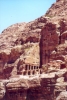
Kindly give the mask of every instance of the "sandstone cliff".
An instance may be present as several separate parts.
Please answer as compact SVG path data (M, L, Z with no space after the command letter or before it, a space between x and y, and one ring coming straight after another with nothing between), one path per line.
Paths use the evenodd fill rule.
M5 75L7 71L7 69L9 74L11 74L11 75L7 75L8 77L12 75L11 72L13 71L14 67L15 66L16 66L16 70L17 70L18 64L20 61L21 59L22 64L33 64L37 63L35 64L39 65L39 48L40 34L41 30L45 23L47 23L49 18L47 16L45 19L45 16L43 16L39 18L34 21L27 23L22 23L13 25L4 30L0 36L1 40L0 38L0 54L1 70L1 75L4 71ZM10 69L11 68L12 70L8 70L8 68ZM18 72L14 73L17 74L17 73ZM32 55L32 60L31 58ZM6 69L6 72L5 71Z
M67 92L67 72L66 67L65 69L59 70L55 69L52 73L51 71L53 70L49 70L49 73L48 71L46 75L45 73L34 76L24 76L20 75L16 77L12 78L11 78L8 80L1 80L0 83L1 88L0 93L0 98L3 98L1 99L0 100L17 100L15 99L20 100L58 100L62 99L60 100L66 100L67 98L67 94L66 96Z
M67 98L66 93L67 95L67 17L67 0L56 0L56 3L53 4L46 13L46 14L37 19L34 20L34 21L27 23L18 23L11 26L4 30L0 35L0 84L0 96L1 100L11 100L11 97L16 97L13 99L15 100L17 97L17 100L26 100L58 100L63 99L61 100L66 100ZM43 65L41 70L39 70L40 62L40 55L42 55L42 52L40 52L40 48L42 47L43 51L43 55L44 53L44 49L46 53L45 52L46 59L47 57L46 62L50 62ZM24 76L22 75L24 68L24 66L32 67L33 74L35 73L36 75L32 76L30 72L29 73L28 72L29 76ZM41 43L41 39L43 40L43 38L46 45L46 48L39 43ZM39 71L39 74L35 72L33 70L36 66L37 69L35 70ZM47 47L48 49L50 46L50 51L47 51ZM46 36L42 38L40 37L43 36L41 35ZM47 54L50 53L50 55ZM45 61L42 62L45 63ZM51 47L50 45L51 43Z

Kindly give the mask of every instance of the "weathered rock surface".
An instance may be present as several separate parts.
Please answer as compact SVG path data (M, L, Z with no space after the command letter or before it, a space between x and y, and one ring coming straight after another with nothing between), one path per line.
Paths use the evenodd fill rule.
M18 23L11 26L4 30L0 36L0 59L1 65L0 63L1 69L1 73L0 71L1 75L4 71L3 69L8 70L9 74L11 74L11 73L8 69L7 67L11 66L11 70L13 70L13 66L17 66L18 63L21 57L22 61L22 62L27 63L22 59L25 59L28 58L27 62L28 60L30 61L29 64L31 62L29 58L32 58L30 57L32 56L28 54L30 53L29 52L27 53L26 54L27 50L24 48L28 48L28 51L30 50L30 45L33 45L30 43L33 43L35 45L40 42L40 36L41 38L40 34L42 30L43 31L46 26L46 31L48 30L49 23L53 23L51 24L56 25L55 32L57 36L58 33L58 37L59 41L57 40L59 42L58 47L54 50L55 51L51 53L51 57L56 60L61 60L65 62L66 62L66 53L67 55L66 50L67 47L66 42L67 38L66 34L67 28L66 10L67 8L66 4L67 0L57 0L57 2L53 4L44 16L42 16L39 18L31 22L27 23L19 23L18 25ZM40 61L38 56L39 52L38 50L38 54L36 51L36 57L39 61L36 62L38 63ZM32 54L33 52L33 57L32 57L33 59L34 57L34 48L31 53ZM51 36L51 40L57 38L52 37ZM48 40L50 36L47 36ZM33 62L35 61L32 59L32 63ZM32 49L34 47L32 46L31 46ZM35 48L38 49L38 46ZM57 48L60 47L60 49ZM11 75L6 75L9 76ZM46 34L46 32L44 33ZM28 43L29 41L29 45ZM63 47L63 51L62 49ZM25 54L25 58L24 57ZM50 17L51 16L53 17Z
M47 23L48 19L47 16L45 19L45 16L43 16L39 18L34 21L27 23L22 23L13 25L4 30L0 36L0 59L1 65L0 63L1 69L1 76L3 72L4 74L5 75L0 77L4 78L2 77L7 78L8 78L14 74L13 71L14 73L13 68L14 70L14 66L17 71L17 72L15 72L16 75L17 73L18 71L17 67L21 65L21 64L19 65L20 59L22 63L22 65L24 64L35 64L39 65L40 58L39 57L39 48L40 34L41 30L45 23ZM32 60L31 58L32 55ZM8 75L7 73L8 71Z
M63 19L67 19L66 17L67 15L67 0L56 0L56 3L52 4L52 7L51 5L50 10L49 8L45 15L49 17L54 21L57 23L59 20L63 18Z
M46 100L44 99L49 100L61 100L58 98L62 98L60 99L65 100L67 99L62 99L63 98L67 98L66 94L67 92L67 80L65 82L64 78L66 77L67 78L67 76L64 75L67 75L66 72L67 70L65 69L63 69L60 73L60 70L57 71L57 69L55 69L55 72L53 72L45 74L45 73L38 75L34 76L36 75L32 76L22 76L22 75L15 77L11 78L8 80L1 80L1 84L4 84L0 86L2 90L1 92L0 90L0 95L2 95L1 99L2 98L4 100L17 100L15 99L20 100ZM6 89L6 94L5 92Z
M52 57L51 53L56 47L59 43L59 37L56 31L56 25L52 23L49 23L45 24L45 25L41 32L40 46L40 64L43 65L46 63L49 63L50 61L51 55Z
M58 100L66 100L67 98L67 92L61 92L60 95L55 99Z
M14 100L61 100L66 100L67 98L67 56L67 0L56 0L56 4L55 2L46 13L45 15L31 22L27 23L18 23L11 26L4 30L0 36L0 100L13 100L14 97ZM43 66L40 66L40 55L42 55L44 60L44 56L46 56L46 61L48 63L44 64L45 60L42 62ZM25 66L28 66L28 71L30 72L25 76L22 75ZM44 48L44 45L42 46L40 39L44 39L46 45ZM40 48L46 51L45 55L40 52ZM37 75L31 75L30 70L31 72L30 67L32 67L32 73ZM35 73L36 71L37 69L39 72L40 73ZM45 37L41 38L42 34ZM41 67L43 68L39 70L39 67ZM34 73L33 69L34 67L35 71ZM48 49L49 47L50 51ZM50 53L49 55L47 54ZM51 47L50 45L51 43Z

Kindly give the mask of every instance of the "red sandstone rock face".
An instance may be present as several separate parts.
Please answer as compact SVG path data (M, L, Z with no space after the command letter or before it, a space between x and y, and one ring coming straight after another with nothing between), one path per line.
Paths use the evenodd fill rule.
M40 47L40 59L41 65L43 65L50 62L51 54L51 53L56 47L59 43L59 37L57 33L56 32L56 25L51 23L47 23L43 29L42 28L41 34Z
M2 66L3 70L2 68L2 74L4 71L4 74L6 74L7 70L8 71L8 75L5 75L3 76L11 76L13 72L14 67L16 66L16 70L18 71L17 69L20 58L22 62L22 66L24 63L29 64L36 63L38 66L39 62L39 47L38 47L40 39L40 33L42 28L48 20L49 19L44 17L46 16L43 16L39 18L34 21L27 23L22 23L13 25L4 30L0 36L0 61L3 62ZM11 68L11 70L10 71L7 69ZM36 62L35 59L35 54L36 56ZM31 56L33 57L31 60ZM17 74L16 72L15 74Z
M3 69L7 68L5 66L6 64L8 68L9 64L10 65L12 69L13 67L11 66L15 65L13 66L17 66L19 59L22 58L22 61L22 62L26 62L23 59L26 59L27 57L24 58L23 56L25 55L29 55L30 57L31 58L31 57L32 56L28 54L30 53L27 54L26 51L28 50L25 50L22 46L24 46L25 43L27 45L28 42L33 43L31 42L35 43L40 42L40 34L41 30L45 30L43 27L46 27L46 34L47 32L48 34L48 28L49 24L48 23L56 24L55 30L53 32L53 33L57 33L57 34L52 37L50 41L52 40L53 41L57 40L58 43L58 40L56 35L58 34L59 38L59 43L64 43L67 38L66 34L67 26L67 22L66 18L63 14L65 13L66 16L66 3L67 1L66 0L62 1L64 0L57 0L57 2L51 6L51 8L47 11L46 15L42 16L39 18L31 22L27 23L22 23L13 25L4 30L0 36L0 61L3 63L0 65L4 67L0 67L3 68L1 74L3 71ZM56 52L56 50L54 54L53 52L51 56L53 56L51 57L55 59L54 56L57 55L59 56L55 58L57 59L55 60L62 59L60 60L66 59L66 55L65 57L64 55L66 52L67 51L63 51L64 54L62 54L62 50L59 52L60 51ZM49 33L47 37L47 34L46 36L48 42L50 38L49 37L50 37L49 35ZM29 45L27 48L30 50L33 51L34 50L29 49ZM40 59L37 56L35 57L38 59ZM51 33L52 31L53 29L51 29ZM35 55L37 55L40 53L38 52L39 53ZM55 44L56 43L52 44L55 45ZM31 59L28 60L30 61ZM32 53L34 52L30 52ZM59 53L61 52L61 54ZM45 17L46 16L48 17ZM53 17L50 17L51 16ZM50 44L49 45L50 47ZM20 47L17 47L18 46ZM36 48L37 50L37 47ZM34 63L34 60L33 61Z
M63 18L67 19L66 18L67 12L67 0L56 0L57 2L53 4L52 5L48 11L46 12L46 16L47 16L53 19L57 20Z
M67 99L67 92L61 92L59 96L58 96L56 100L63 100Z
M29 40L30 42L30 37L35 37L39 38L39 34L42 28L47 21L49 19L44 17L46 16L43 16L31 22L27 23L25 23L15 24L11 26L4 30L0 36L0 48L2 48L2 50L6 48L11 48L17 44L23 44L27 41L28 43ZM27 40L27 38L29 38L28 42Z
M66 88L67 84L67 80L65 80L65 78L67 79L67 78L66 74L67 76L66 68L61 70L58 70L55 68L54 72L53 72L48 73L47 71L47 74L44 73L40 75L33 76L31 77L32 76L27 76L23 77L22 75L20 76L15 77L11 78L8 80L2 80L0 81L1 87L0 95L2 95L3 100L5 99L8 100L17 100L15 99L20 100L18 99L22 100L20 99L25 100L42 100L47 99L49 100L50 97L50 100L54 100L54 99L56 100L57 98L61 98L63 97L59 94L62 94L63 90L66 94L67 92L66 93L67 89L67 86ZM5 92L5 88L6 90L6 95ZM64 95L63 96L64 98Z
M66 37L67 24L66 24L67 22L64 16L63 17L61 21L61 19L57 21L54 21L54 23L52 22L53 20L53 18L49 18L49 16L47 17L43 16L39 18L34 21L27 23L22 23L13 25L4 30L0 36L0 61L2 62L1 66L4 66L0 68L2 68L1 73L2 74L4 70L2 69L6 69L5 70L9 68L13 69L12 70L15 68L12 66L16 66L18 65L18 63L21 57L22 64L23 63L27 63L27 61L28 60L30 61L28 63L33 62L35 62L33 58L32 60L29 58L31 58L31 54L29 55L29 53L27 54L26 51L27 53L29 49L30 50L33 52L31 52L33 55L35 50L33 49L34 50L30 49L30 45L25 48L28 48L28 50L24 49L24 44L28 45L27 44L28 42L33 43L34 43L35 46L35 43L40 42L40 34L41 30L43 31L47 31L44 33L46 33L44 37L45 37L45 40L47 37L47 41L45 42L46 44L49 40L49 46L51 49L50 42L50 41L54 41L52 42L54 43L53 46L58 43L58 40L57 35L58 33L59 40L59 44L60 43L64 43L67 38ZM63 56L61 51L61 55L59 51L57 53L55 50L55 53L51 53L51 58L58 60L59 60L59 59L63 61L63 59L67 58L66 57L66 55L64 58L64 55L66 52L67 51L62 51L64 52ZM57 1L57 3L53 5L52 6L47 13L46 16L51 14L51 12L52 10L52 15L54 14L52 9L54 8L56 12L57 12L57 14L55 13L58 17L59 12L56 11L57 10L55 6L58 5L59 7L59 4L63 5L63 2L61 1ZM57 34L55 35L53 36L51 36L51 40L49 34L51 30L52 34L53 34L57 33ZM39 50L37 54L35 54L37 59L39 59L38 54L39 54ZM14 74L10 74L14 72L12 71L13 72L9 71L8 70L9 74L8 76L12 75ZM25 58L23 57L27 55L28 56L30 57L28 58L26 56ZM48 28L51 26L52 24L52 28ZM55 54L56 55L59 55L57 56L56 57L55 59ZM55 43L54 42L56 41L57 39L57 43ZM31 47L32 49L33 47L33 46ZM16 67L16 69L17 71L17 67ZM51 23L50 25L48 24ZM54 32L53 30L54 27ZM27 59L27 60L26 60L23 59ZM55 25L56 23L56 27ZM38 60L37 62L39 62ZM51 8L51 11L50 10ZM44 29L45 28L47 29ZM37 47L36 48L37 50ZM41 54L42 56L42 53Z
M64 93L60 93L60 95L58 92L62 90L62 92L65 91L67 92L67 70L67 18L67 4L66 6L67 0L57 0L57 2L51 6L51 8L47 11L46 15L42 16L39 18L31 22L27 23L22 23L13 25L4 30L0 36L0 79L6 79L10 78L9 80L5 80L6 82L4 83L7 83L2 85L7 86L7 90L9 90L12 92L10 93L13 97L16 91L17 92L18 92L17 97L18 100L21 99L26 100L26 98L30 100L42 100L50 98L52 100L54 100L53 95L51 95L49 94L52 93L56 93L55 96L56 100L59 100L60 98L63 100L64 100ZM44 57L44 54L48 56L46 61L47 63L49 58L50 58L49 62L42 66L44 67L42 70L43 73L48 73L46 74L42 74L42 77L40 77L40 75L35 76L35 74L33 78L31 77L26 77L28 78L23 80L23 78L21 79L22 76L20 76L19 77L18 72L22 74L24 66L22 65L26 64L30 65L34 65L34 63L39 66L40 62L40 54L39 56L40 50L39 52L40 47L42 49L41 54L42 57ZM49 77L53 74L54 75L56 75L56 83L54 88L55 92L53 92L52 88L51 89L45 86L49 84L49 81L47 84L48 79L48 75ZM0 91L1 98L4 100L3 91ZM40 41L42 42L39 48L40 37L42 40L46 39L44 40L46 41ZM45 58L41 58L42 61L41 64L44 64L44 59ZM46 46L47 42L50 45L48 46ZM51 50L47 50L47 47L50 49ZM49 93L46 94L46 90ZM51 37L49 36L52 34L53 34ZM13 89L15 88L16 90L14 91ZM46 50L46 53L43 52ZM49 92L50 89L52 92ZM48 54L50 53L50 57ZM12 79L9 77L13 77ZM45 97L45 93L46 95L47 96ZM46 68L47 66L47 69L44 69ZM0 89L3 90L3 89L4 88ZM7 94L9 94L8 91ZM48 94L51 96L49 96L47 94ZM46 77L46 82L45 80ZM22 90L22 95L21 93ZM42 35L42 39L41 37ZM17 76L17 80L16 78ZM20 90L19 88L20 86ZM18 91L17 90L18 87ZM20 92L20 96L19 94ZM13 100L13 98L11 99ZM29 78L29 81L28 79ZM3 81L2 82L3 84Z

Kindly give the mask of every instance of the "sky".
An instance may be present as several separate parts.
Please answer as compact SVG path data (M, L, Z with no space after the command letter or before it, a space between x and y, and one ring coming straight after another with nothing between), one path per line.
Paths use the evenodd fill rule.
M5 29L13 24L18 23L24 22L28 22L32 21L41 16L45 14L47 10L52 6L50 5L56 2L56 0L0 0L0 33Z

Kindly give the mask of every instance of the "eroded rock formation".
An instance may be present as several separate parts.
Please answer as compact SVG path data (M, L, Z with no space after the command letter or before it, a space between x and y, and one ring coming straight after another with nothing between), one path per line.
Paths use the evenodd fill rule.
M59 43L59 37L57 33L56 32L56 25L51 23L47 23L43 29L42 28L41 34L40 47L40 64L43 65L50 62L51 57L51 53L54 49L55 50L56 47Z
M44 74L39 74L35 76L22 76L22 75L15 77L11 78L8 80L2 80L0 81L0 85L1 89L0 94L2 96L3 100L14 100L12 99L17 100L61 100L57 98L62 98L62 97L64 98L64 96L67 92L67 72L66 68L61 70L59 69L60 70L55 69L54 71L49 73L48 71L47 74L43 73ZM63 92L65 93L63 96ZM65 96L65 98L67 98L67 96ZM64 99L62 99L64 100L66 99Z
M52 5L45 15L31 22L27 23L22 23L13 25L4 30L0 36L0 100L43 100L66 100L67 98L66 93L67 95L67 8L66 4L67 0L56 0L56 3ZM41 52L40 50L41 48Z

